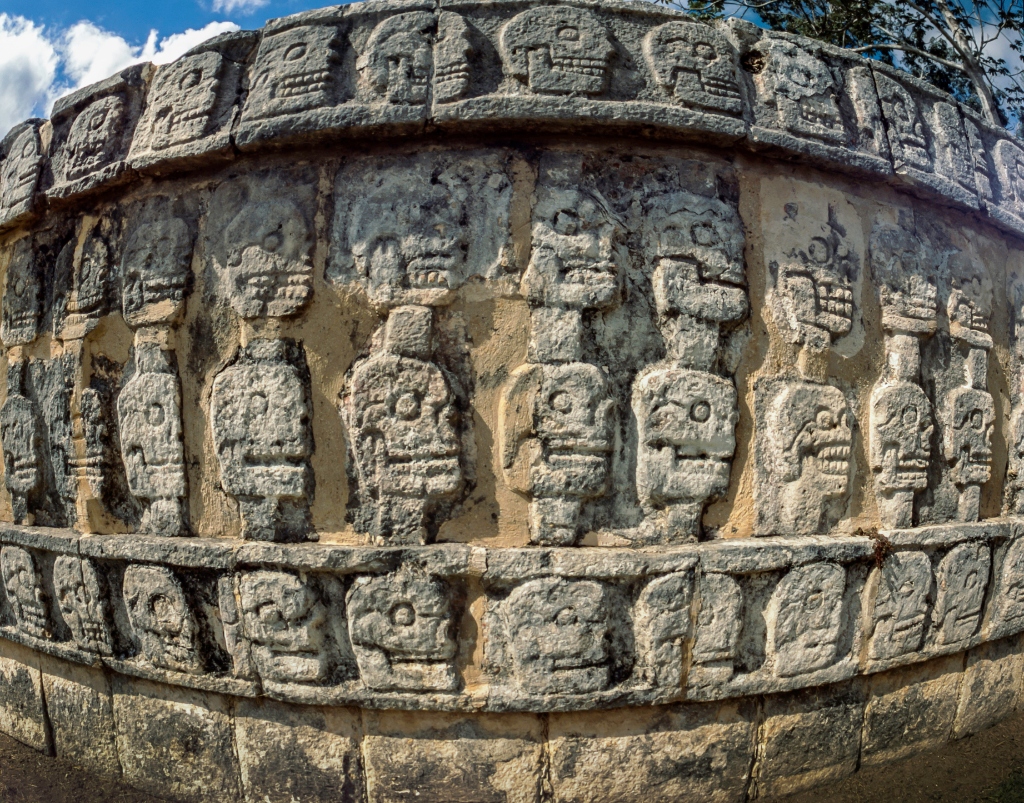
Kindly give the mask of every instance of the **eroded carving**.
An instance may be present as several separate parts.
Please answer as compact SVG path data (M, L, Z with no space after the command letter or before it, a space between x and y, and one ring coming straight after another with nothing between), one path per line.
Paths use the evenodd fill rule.
M122 305L125 321L131 326L172 322L182 313L192 254L192 234L186 222L180 218L170 217L141 224L134 229L127 241L122 258Z
M174 62L159 69L148 94L147 105L135 135L151 149L157 151L200 139L204 134L218 100L218 95L224 67L224 58L218 52L209 51L192 55L187 55Z
M117 156L127 115L127 106L124 97L115 94L98 99L84 109L75 119L70 128L67 140L63 147L62 178L65 182L82 178L113 162Z
M815 53L790 41L774 38L766 38L757 46L766 58L765 68L755 76L761 102L774 108L777 118L776 124L795 135L812 138L833 145L845 144L847 136L837 102L836 81L828 67Z
M878 387L873 391L871 399L870 429L871 466L875 474L875 483L884 525L891 527L907 527L912 525L913 503L914 495L928 486L928 469L931 456L931 442L934 430L931 404L923 390L917 385L910 382L897 380Z
M979 515L980 489L991 478L992 448L992 439L995 423L995 410L993 397L986 391L968 387L958 387L949 393L946 402L946 423L943 433L943 447L952 480L957 486L961 494L958 517L964 521L976 521Z
M113 655L114 646L109 607L106 595L106 587L94 563L90 560L61 554L54 562L53 576L54 590L58 607L78 647L86 651L106 656Z
M39 271L31 239L26 237L16 242L12 250L6 273L0 320L0 336L5 346L26 345L34 340L38 332L41 309Z
M377 25L367 41L365 53L357 60L356 65L376 95L392 104L419 105L427 102L432 66L432 38L435 26L435 15L425 10L389 16Z
M439 15L434 51L433 97L435 103L445 103L457 100L467 92L470 84L470 61L475 52L470 40L468 25L461 15L442 10Z
M843 601L846 579L845 570L836 564L821 563L792 568L779 583L771 598L766 615L768 624L767 653L775 674L780 677L791 677L826 668L837 661L843 610Z
M684 646L691 633L691 603L693 596L693 576L691 572L677 572L653 580L645 586L637 601L635 619L638 653L642 664L641 673L650 684L675 689L681 685L684 668Z
M671 96L684 105L732 115L739 115L743 109L738 80L734 49L724 34L707 25L685 22L669 22L650 31L644 39L643 49L646 60L657 81Z
M30 524L34 522L29 517L31 500L42 490L43 440L42 428L35 403L25 396L25 363L12 363L8 365L7 380L7 397L0 411L0 438L3 448L5 486L11 495L14 521L23 524Z
M869 645L869 655L873 660L891 659L920 650L924 638L929 599L932 591L932 565L927 554L919 552L896 552L886 557L880 569L875 569L871 582L876 588L873 616L873 630Z
M198 646L198 627L187 598L180 582L171 570L160 566L134 564L126 567L123 580L123 595L129 620L134 631L142 658L157 667L187 673L200 673L203 668Z
M997 627L1005 631L1024 627L1024 539L1018 537L1007 548L1003 556L999 573L998 592L994 596L995 609L993 619Z
M952 644L971 637L977 631L989 577L991 557L987 544L967 543L954 547L940 562L936 571L937 594L932 619L932 626L939 644Z
M21 209L26 209L36 190L44 158L42 153L38 130L35 124L27 123L13 128L3 143L5 156L0 167L0 221Z
M283 31L266 34L262 37L252 72L251 88L242 114L243 119L259 119L307 111L332 104L336 79L333 71L340 60L337 28L333 26L300 26Z
M726 681L732 676L742 630L743 595L738 582L727 574L707 573L700 577L700 605L691 655L692 659L688 680L690 685L699 686Z
M1007 212L1016 218L1018 227L1024 224L1024 149L1008 139L999 139L995 144L992 151L999 187L1001 201Z
M48 639L51 634L47 608L47 596L44 590L42 579L35 557L27 550L19 547L8 545L0 548L0 566L7 598L18 628L30 635L42 639Z
M887 124L889 141L897 168L908 167L930 172L933 168L933 161L928 149L928 135L917 103L909 91L893 79L876 72L875 81Z

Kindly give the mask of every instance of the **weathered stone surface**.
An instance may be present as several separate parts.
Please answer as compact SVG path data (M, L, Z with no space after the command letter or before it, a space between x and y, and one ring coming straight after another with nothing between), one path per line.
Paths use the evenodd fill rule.
M233 716L242 786L247 803L290 803L297 800L314 800L326 803L359 803L365 798L360 741L361 722L357 711L340 708L315 708L290 706L264 699L260 701L243 701L235 707Z
M932 617L932 626L939 644L952 644L971 637L978 628L990 571L991 555L986 544L963 544L953 548L942 559L936 568L936 599Z
M124 569L123 596L141 659L155 666L176 671L198 673L202 668L202 660L199 651L197 624L191 607L180 582L173 572L165 567L135 564Z
M663 24L651 30L644 38L644 56L659 85L678 103L702 108L712 112L730 115L740 115L743 110L735 49L723 33L710 27L689 22L677 21Z
M0 338L7 347L31 343L37 336L41 311L41 289L39 272L31 238L24 238L17 241L12 250L5 276L4 292L0 320Z
M2 576L8 604L18 627L29 635L44 639L51 635L51 627L48 611L48 596L43 586L43 581L36 558L31 552L20 547L7 545L0 549L0 572Z
M692 572L678 572L652 580L641 591L634 613L634 623L640 666L639 671L651 684L675 691L680 687L684 672L684 649L693 628L691 605L694 595L694 580Z
M827 667L837 660L846 577L842 568L833 564L824 563L792 569L781 581L772 596L766 615L768 625L767 654L774 667L775 674L784 677L802 674Z
M81 649L103 655L113 655L114 643L106 581L91 560L70 555L60 555L53 563L53 583L57 606L77 645Z
M30 524L29 509L39 500L33 499L42 489L43 482L42 425L36 405L25 396L25 363L9 363L8 368L7 397L0 409L0 438L3 448L5 486L11 495L13 516L16 522Z
M881 567L873 570L868 582L868 595L874 594L874 608L871 615L869 657L873 659L894 658L920 649L926 632L926 618L929 611L928 602L933 590L932 566L927 553L898 552L887 557Z
M5 691L0 698L0 731L37 750L49 755L53 754L52 735L45 708L42 676L37 663L38 659L31 651L0 639L0 684Z
M170 215L163 208L161 217L142 221L129 233L122 257L122 307L125 320L130 326L136 326L175 321L183 310L185 293L188 283L193 241L193 234L185 220Z
M39 132L43 120L30 119L11 128L0 143L0 227L11 225L28 217L38 206L37 191L44 164L44 154Z
M542 726L539 718L527 715L476 716L472 717L438 714L413 716L400 712L365 712L363 750L368 799L382 803L397 803L419 799L447 799L460 803L475 801L494 801L498 803L538 803L542 798L543 768Z
M959 738L981 731L1010 716L1019 707L1022 679L1024 675L1024 659L1020 652L1020 639L1011 639L985 644L968 654L961 687L953 729L953 737Z
M121 767L118 759L113 712L112 691L108 676L100 669L78 666L60 660L48 659L42 663L42 680L45 696L47 717L52 729L54 746L56 755L99 775L120 777Z

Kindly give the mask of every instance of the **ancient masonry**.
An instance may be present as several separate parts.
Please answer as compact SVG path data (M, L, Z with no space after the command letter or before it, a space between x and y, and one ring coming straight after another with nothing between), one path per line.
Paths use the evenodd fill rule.
M744 801L805 789L985 728L1024 704L1024 145L925 83L841 50L733 21L714 28L646 3L374 0L306 13L208 41L169 66L139 65L58 101L51 119L18 124L0 145L0 236L3 484L0 515L0 732L140 788L179 800L524 803Z

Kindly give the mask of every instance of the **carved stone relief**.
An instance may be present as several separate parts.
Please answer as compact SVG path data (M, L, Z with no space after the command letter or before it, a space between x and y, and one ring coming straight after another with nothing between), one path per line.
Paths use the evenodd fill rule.
M127 122L128 110L126 99L121 94L112 94L94 101L77 116L72 124L61 155L59 180L66 182L84 177L111 163L117 158L121 143L121 134Z
M1024 539L1018 538L1007 547L1004 553L998 577L997 593L993 595L995 606L993 618L996 627L1008 631L1024 626Z
M433 92L434 103L446 103L456 101L465 95L470 86L471 60L475 53L470 37L468 25L461 15L443 10L438 16L437 33L434 47Z
M673 98L689 107L696 107L731 115L741 115L743 107L739 84L735 50L724 34L709 26L686 22L669 22L651 30L644 39L643 51L649 67L659 84Z
M310 25L268 33L262 37L251 74L250 89L242 115L242 120L267 118L311 110L330 105L334 102L337 78L335 74L336 65L340 62L338 30L333 26L314 26Z
M994 145L992 152L998 182L1001 209L1008 214L1019 230L1024 230L1024 149L1008 139L999 139Z
M426 11L415 11L388 17L378 24L368 39L365 52L356 62L356 68L362 72L364 79L378 97L392 104L415 105L426 104L428 97L433 60L432 41L435 25L435 15Z
M53 571L54 590L58 607L78 647L86 651L108 656L113 654L114 645L109 606L106 595L106 587L94 563L90 560L73 556L63 555L56 558Z
M678 572L651 580L642 590L636 604L635 627L637 634L637 650L642 664L640 671L652 685L675 689L681 685L684 669L684 649L692 631L691 603L693 596L693 574L689 572Z
M122 308L126 323L133 327L150 324L174 322L182 313L192 254L193 237L188 224L178 216L140 223L129 235L122 257Z
M110 293L109 285L114 274L114 257L111 233L95 227L87 236L81 249L76 248L74 239L59 254L57 262L57 284L53 326L54 335L63 340L77 340L83 338L98 325L100 318L107 313Z
M361 677L366 686L373 689L401 691L453 691L459 683L454 664L457 647L455 632L457 624L451 589L446 582L438 578L404 570L391 575L356 578L348 594L346 606L350 637Z
M186 510L186 486L179 382L169 354L153 344L137 343L135 351L135 374L125 385L117 400L117 408L122 456L126 470L129 491L146 504L141 526L143 532L165 535L187 535Z
M17 241L12 250L6 273L0 320L0 338L5 346L27 345L34 340L38 332L41 309L41 298L40 273L31 238L26 237Z
M929 132L926 128L918 105L911 93L903 86L889 77L875 72L875 79L880 101L888 124L888 134L890 146L897 168L908 167L930 172L933 168L933 160L928 147Z
M738 582L727 574L705 573L700 578L700 604L691 656L692 662L688 677L688 686L716 685L728 681L733 674L742 628L743 595Z
M126 567L123 580L123 595L129 620L137 640L142 658L153 665L165 669L188 673L200 673L203 668L198 646L198 626L180 582L171 570L158 566L135 564Z
M929 599L932 593L932 567L928 555L920 552L897 552L886 557L880 569L875 569L871 580L875 588L873 627L869 648L869 658L876 660L894 658L920 650L925 633Z
M932 617L932 625L938 644L953 644L971 637L977 631L981 616L990 570L991 556L987 544L967 543L952 548L940 562L936 571L937 594Z
M843 568L834 564L820 563L791 569L780 582L772 596L766 614L768 626L767 655L777 677L792 677L828 667L837 660L842 619L846 575Z
M605 92L615 50L604 24L590 11L568 6L539 6L522 12L505 25L500 34L500 50L506 74L521 80L534 94L598 96Z
M30 524L34 521L29 517L31 500L43 487L43 450L42 428L37 407L25 394L25 363L13 363L8 364L7 381L7 397L0 411L0 441L2 441L5 485L11 495L14 521L23 524Z
M31 636L42 639L49 639L51 632L47 609L47 596L44 590L41 576L36 559L29 551L20 547L8 545L0 548L0 573L2 573L7 599L19 629Z
M301 348L290 341L254 340L240 350L234 363L225 368L214 380L211 399L210 423L224 490L238 501L242 522L242 537L255 540L305 540L309 535L309 509L313 488L313 477L309 462L313 449L311 413L306 374Z
M912 525L914 494L925 489L928 484L928 470L931 457L931 442L934 430L931 404L923 390L917 385L910 382L896 380L877 387L872 393L870 419L871 468L875 473L875 485L883 524L888 527L907 527Z
M995 424L995 410L992 396L986 391L965 387L953 389L946 401L946 426L944 431L943 446L946 459L950 466L951 476L961 493L960 520L969 521L977 520L979 515L980 489L991 477L992 448L992 437Z
M44 160L38 129L38 121L30 121L13 127L0 144L0 154L4 155L0 168L0 223L12 218L23 212L28 211L37 188Z
M136 137L145 142L149 149L156 151L200 139L204 135L217 102L225 61L222 55L216 52L210 51L184 57L160 69L155 76L147 98L147 106L136 132Z

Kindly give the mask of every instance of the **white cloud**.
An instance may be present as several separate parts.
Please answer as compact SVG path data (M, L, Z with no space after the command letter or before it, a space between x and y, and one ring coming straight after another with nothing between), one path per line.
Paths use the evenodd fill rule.
M56 76L58 64L58 58L53 44L46 36L43 28L22 17L13 17L0 12L0 138L13 125L30 116L38 110L40 99L45 97Z
M269 0L213 0L212 8L214 12L230 14L237 12L244 14L250 13L268 4Z

